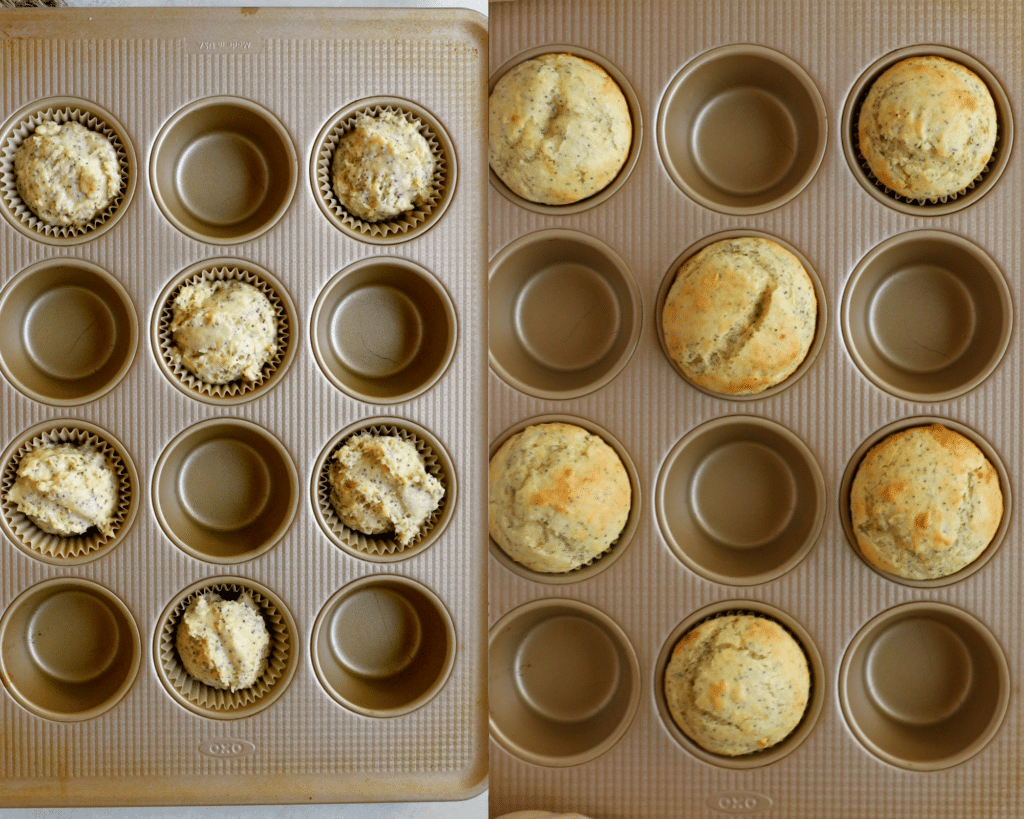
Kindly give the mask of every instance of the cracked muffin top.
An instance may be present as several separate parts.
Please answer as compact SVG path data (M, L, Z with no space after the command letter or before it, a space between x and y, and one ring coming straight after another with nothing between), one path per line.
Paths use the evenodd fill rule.
M798 642L774 620L748 614L730 614L704 621L686 633L675 646L666 669L664 684L667 705L674 721L684 733L705 750L725 756L739 756L764 750L781 742L799 725L809 701L810 673L806 657Z
M497 82L489 98L489 162L492 169L513 192L532 202L563 206L588 198L611 184L627 160L633 137L632 120L624 94L616 82L599 65L572 54L545 54L515 66Z
M870 450L859 465L852 484L850 502L854 535L865 559L877 568L910 580L935 579L953 574L977 559L994 537L1003 513L1003 500L997 472L979 448L963 435L937 424L913 428L890 435Z
M984 82L973 72L961 64L936 56L919 56L900 61L885 71L870 88L858 118L858 145L871 171L882 184L904 197L920 201L938 201L964 190L981 174L993 154L997 133L997 114L992 96Z
M797 257L777 243L761 237L743 237L715 242L685 261L670 288L662 314L663 339L670 358L693 383L710 391L728 395L754 395L782 382L795 371L808 354L815 335L817 318L817 300L811 279Z
M551 423L528 427L505 442L491 459L489 469L489 528L491 536L509 557L532 571L551 573L568 572L589 562L612 546L623 530L631 508L631 488L628 475L617 453L601 438L577 426L563 423Z

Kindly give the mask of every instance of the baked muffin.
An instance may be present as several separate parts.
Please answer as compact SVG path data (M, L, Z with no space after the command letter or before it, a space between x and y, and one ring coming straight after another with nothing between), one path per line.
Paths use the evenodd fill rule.
M936 56L906 58L886 70L872 85L863 103L858 120L859 147L872 173L881 184L908 199L933 202L963 191L981 174L992 156L997 134L997 114L991 94L983 81L964 65Z
M27 207L47 225L84 227L108 207L120 190L121 174L115 150L109 139L76 122L70 121L59 125L54 122L42 122L18 148L14 157L14 170L18 194Z
M173 301L170 328L174 345L170 351L171 361L185 368L204 383L216 385L242 380L252 383L260 379L264 365L274 357L278 348L278 328L275 310L266 295L253 285L237 280L202 280L181 288Z
M569 54L547 54L524 62L511 69L496 84L489 99L489 165L510 190L529 201L552 205L565 205L588 198L610 185L623 166L631 149L632 123L628 105L620 87L598 64Z
M42 531L61 537L80 535L93 528L106 536L112 535L118 498L118 480L114 467L101 451L92 446L65 443L39 446L25 454L19 462L16 479L5 496Z
M817 300L811 279L797 257L774 241L759 237L745 237L714 242L683 263L668 293L662 315L664 342L670 358L692 382L710 391L730 395L750 395L759 393L787 379L807 356L815 335L817 318Z
M631 508L631 488L628 475L617 453L601 438L577 426L563 423L551 423L528 427L505 442L491 459L489 469L489 528L491 537L509 557L530 570L547 573L564 573L583 566L611 547L623 530Z
M362 113L357 116L354 127L339 140L332 159L332 187L340 203L349 213L367 222L376 222L393 218L426 204L432 193L436 161L431 147L414 122L395 112L385 111L372 116Z
M329 470L330 502L341 521L353 530L369 535L393 533L398 544L405 547L411 544L422 532L431 515L437 510L445 494L444 487L438 479L427 472L425 462L415 445L394 435L377 435L362 433L352 437L333 454Z
M1004 508L998 474L979 448L963 435L937 424L893 433L871 449L859 465L852 484L850 502L853 531L862 555L875 567L904 578L918 580L941 578L955 573L977 559L991 541L998 529Z
M776 745L792 733L803 717L810 696L810 673L806 656L797 641L777 623L766 618L743 613L717 617L700 623L682 637L674 648L666 670L664 683L666 700L672 719L686 735L703 748L713 753L734 757L761 751Z

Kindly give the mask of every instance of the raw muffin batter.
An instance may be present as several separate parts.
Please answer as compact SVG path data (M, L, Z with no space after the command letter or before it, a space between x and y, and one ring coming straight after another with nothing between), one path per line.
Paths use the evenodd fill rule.
M253 686L266 671L270 652L270 636L258 606L249 592L243 592L236 601L222 599L216 592L206 592L189 603L178 626L176 637L176 645L183 667L195 679L214 688L235 691Z
M618 84L598 64L569 54L546 54L515 66L499 80L489 98L489 164L510 190L530 201L561 206L586 199L608 186L623 167L630 151L633 129L628 104Z
M396 541L403 547L408 546L419 534L430 516L438 507L444 495L444 488L438 479L427 472L425 463L414 445L396 436L361 433L352 437L334 454L329 473L331 489L330 502L344 524L354 530L370 535L394 532Z
M24 455L18 464L17 477L6 497L42 531L63 537L83 534L93 526L106 537L113 533L113 521L117 505L117 479L114 468L102 453L90 445L57 444L40 446Z
M662 317L665 346L670 357L693 383L715 392L732 395L757 394L787 379L808 355L816 331L817 301L812 281L797 257L777 243L762 237L744 237L714 242L682 264L667 296Z
M415 124L398 113L385 111L373 116L359 113L354 127L340 139L332 159L332 175L333 189L340 202L350 213L367 222L375 222L392 218L423 205L430 196L435 168L435 159L428 143Z
M1002 518L1003 502L999 479L994 467L972 441L954 431L937 424L896 432L871 449L858 467L851 489L851 510L853 530L862 554L872 565L907 579L934 579L955 573L978 558L994 537Z
M171 352L172 361L190 371L203 382L210 384L223 384L240 379L253 382L259 378L263 367L277 352L277 323L274 309L267 297L257 288L247 283L233 280L217 281L203 280L181 288L173 303L173 315L170 327L174 343Z
M797 727L809 702L810 674L806 658L797 641L777 623L764 617L737 614L718 617L701 623L683 636L675 647L666 669L664 685L667 704L673 719L683 732L705 750L728 756L737 756L763 750L779 743Z
M552 423L528 427L505 442L492 458L489 467L489 528L491 536L509 557L533 571L552 573L568 572L587 563L611 547L624 528L631 508L631 488L628 475L617 453L600 437L572 424Z
M23 202L44 222L53 226L85 226L107 207L120 189L120 171L115 151L110 141L103 135L89 130L78 122L67 122L61 125L43 121L15 152L14 163L17 191Z

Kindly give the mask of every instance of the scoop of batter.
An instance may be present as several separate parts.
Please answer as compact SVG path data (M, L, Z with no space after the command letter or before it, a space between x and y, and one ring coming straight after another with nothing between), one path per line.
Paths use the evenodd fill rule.
M173 303L173 313L170 327L175 347L171 349L171 358L204 382L210 384L223 384L240 379L253 382L259 378L263 367L277 352L277 322L274 309L269 300L259 289L247 283L233 280L219 281L204 280L181 288Z
M14 169L18 193L24 203L44 222L53 226L85 226L105 209L118 193L120 186L120 171L115 150L108 139L76 122L67 122L61 125L43 121L15 152Z
M195 679L209 686L234 692L254 685L266 671L271 650L269 633L258 606L249 592L243 592L236 601L222 599L216 592L207 592L192 600L186 609L178 626L176 637L176 645L183 667Z
M89 445L60 444L40 446L23 456L18 465L17 477L6 498L44 532L64 537L82 534L94 526L104 535L111 536L117 503L117 479L114 468L100 451Z
M395 436L366 434L355 435L334 454L329 474L331 489L330 501L344 525L368 535L394 532L398 543L404 547L414 540L431 514L437 509L444 494L444 489L439 480L426 472L424 461L414 445Z
M430 195L435 167L435 160L428 143L415 125L399 114L386 111L374 116L359 114L355 125L339 142L332 161L332 178L334 191L342 205L351 213L364 221L373 222L392 218L423 204Z

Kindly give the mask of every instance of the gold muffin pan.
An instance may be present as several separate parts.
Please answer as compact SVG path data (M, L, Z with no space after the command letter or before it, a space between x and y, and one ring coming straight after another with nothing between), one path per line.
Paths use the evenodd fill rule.
M5 497L24 453L48 441L80 441L101 448L118 471L119 501L113 534L62 538L44 533L7 501L0 499L0 780L4 806L175 804L182 800L211 804L462 799L486 787L486 557L474 536L484 519L486 434L484 414L469 411L485 377L485 148L477 139L486 106L486 30L479 15L465 11L210 9L71 9L47 16L31 10L4 12L5 35L18 46L0 50L3 107L0 329L0 485ZM376 232L349 231L322 208L321 191L309 174L341 112L369 100L400 106L423 122L445 158L431 210L397 231L401 244L381 248ZM412 438L447 489L441 507L410 549L331 527L318 497L323 458L358 428ZM13 151L39 118L74 119L115 136L126 173L120 196L95 223L73 232L38 230L11 192ZM264 291L278 315L278 351L256 381L210 387L175 365L169 355L171 302L182 285L202 279L244 281ZM272 635L268 669L254 686L231 693L200 684L183 670L175 645L176 627L189 600L209 589L228 599L251 593Z
M577 573L550 577L524 571L490 544L491 816L541 808L623 819L742 815L817 817L997 815L1024 811L1024 731L1019 713L1020 635L1021 524L1013 498L1024 458L1020 420L1022 338L1013 316L1021 297L1020 199L1013 127L1024 68L1013 34L1024 24L1021 8L986 1L963 9L933 1L916 6L764 0L743 4L595 0L582 8L555 0L516 0L491 5L491 86L510 65L547 52L578 53L600 63L632 95L646 129L633 144L636 162L621 173L614 190L564 209L519 203L490 175L489 436L492 453L512 431L550 418L578 423L618 447L638 480L628 541ZM663 349L660 317L666 291L683 261L712 240L737 235L767 236L797 253L814 279L819 308L815 343L800 369L776 388L743 399L704 392L680 376ZM1004 499L1003 519L993 541L974 564L939 581L915 582L879 573L861 558L849 530L849 482L868 448L891 431L940 422L976 441L996 468ZM967 63L991 86L1000 120L998 149L981 180L953 200L924 205L895 200L865 175L850 146L858 100L873 77L903 56L934 53ZM779 621L802 645L811 667L812 699L797 730L774 748L734 759L706 752L679 731L664 706L663 681L670 650L690 626L726 611L750 611Z

